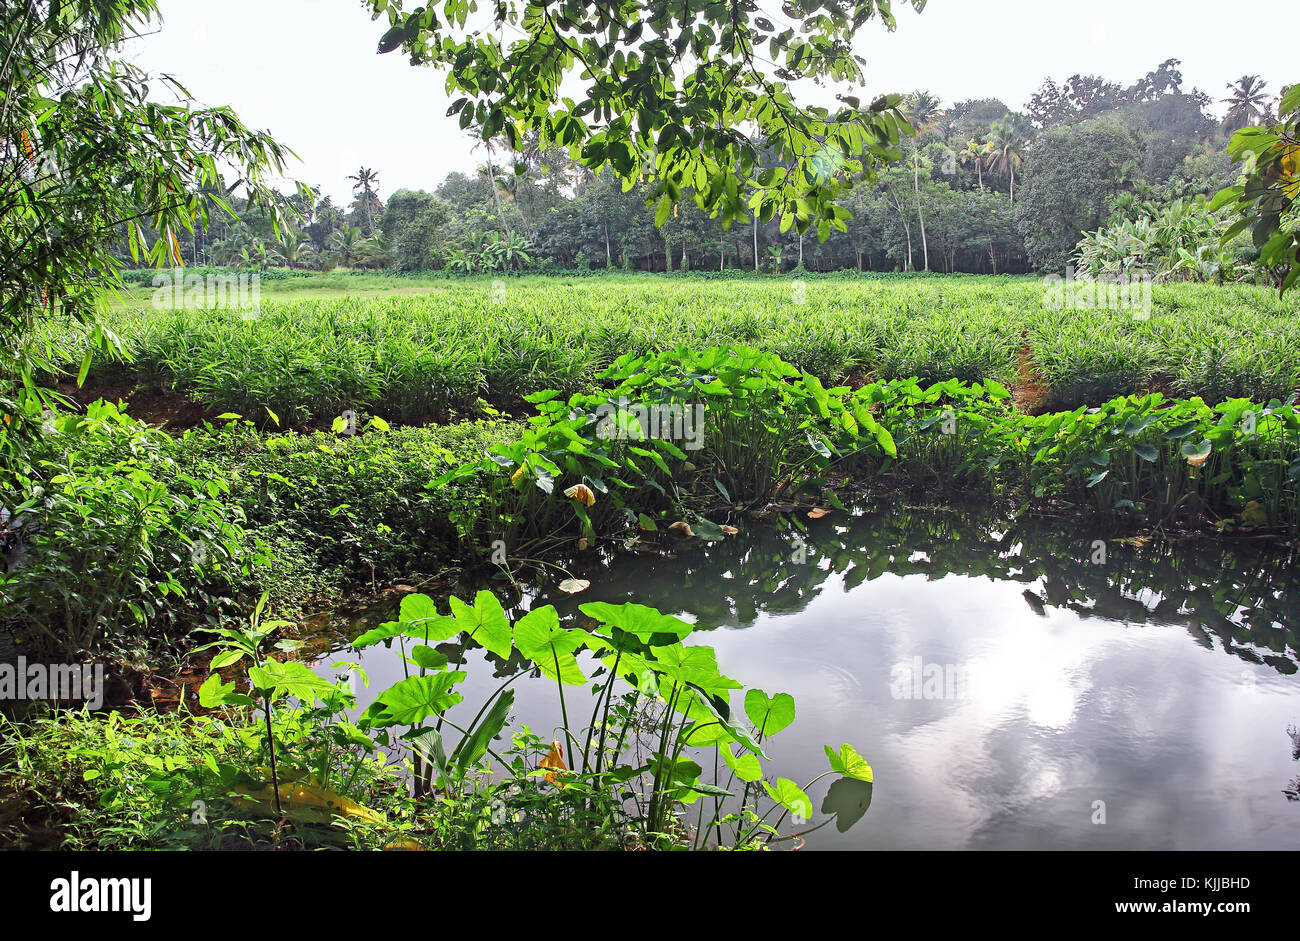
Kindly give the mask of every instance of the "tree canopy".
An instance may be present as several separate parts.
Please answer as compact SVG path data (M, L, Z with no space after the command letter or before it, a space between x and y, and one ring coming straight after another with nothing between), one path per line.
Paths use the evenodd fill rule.
M245 204L262 208L277 233L289 203L270 183L282 171L291 152L265 132L250 130L229 107L198 107L175 79L153 78L112 54L115 47L157 17L156 0L22 0L6 4L0 16L0 86L6 90L0 109L0 409L9 432L19 431L24 415L38 414L51 392L38 388L33 376L47 358L31 341L30 324L42 312L58 311L88 323L106 288L113 289L123 262L110 250L125 238L133 260L181 263L180 234L209 224L217 213L233 214L230 199L241 188ZM174 91L179 104L163 104L150 97L151 83ZM99 348L112 347L112 339L100 328L95 335ZM146 224L158 237L151 241L145 235ZM0 457L7 437L0 428ZM233 172L238 179L228 186L224 178Z
M751 0L584 0L497 2L487 23L469 0L446 0L439 10L423 6L406 11L401 0L366 0L375 18L387 16L388 28L379 41L380 53L404 49L413 64L442 68L462 128L474 128L486 142L500 138L515 151L530 134L544 147L567 146L574 160L593 170L610 167L629 189L640 179L648 180L660 225L689 189L696 203L727 226L754 213L764 223L778 216L783 232L793 225L800 234L815 224L819 239L846 228L847 211L834 201L851 179L871 176L879 165L899 158L898 142L909 131L895 94L865 104L851 93L840 93L835 110L797 102L790 85L802 79L861 86L863 61L850 49L853 33L873 19L891 30L896 26L891 0L787 0L780 11L792 24L782 28L763 15ZM909 0L919 12L926 0Z

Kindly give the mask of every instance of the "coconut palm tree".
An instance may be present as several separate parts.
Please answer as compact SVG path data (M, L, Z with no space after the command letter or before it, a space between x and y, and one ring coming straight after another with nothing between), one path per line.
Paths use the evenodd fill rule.
M1235 82L1227 85L1230 95L1220 100L1230 106L1223 121L1224 130L1230 133L1245 127L1263 122L1269 111L1269 97L1264 91L1267 83L1261 80L1258 75L1244 75Z
M904 106L904 114L916 132L913 139L914 161L914 183L922 244L924 269L928 272L928 247L923 210L921 204L919 181L919 140L926 130L933 126L940 114L941 101L927 91L918 91L908 96Z
M508 223L503 209L496 171L493 162L493 148L490 142L483 141L473 147L476 151L480 145L486 149L487 157L486 165L477 169L480 176L486 175L489 182L497 211L503 234L507 236L511 235L512 231Z
M356 174L348 176L348 180L353 182L353 194L357 198L356 203L357 207L362 213L366 221L366 235L374 232L373 214L375 209L379 206L378 194L379 180L377 172L365 167L361 167Z
M355 226L348 226L335 233L331 239L331 247L336 254L341 265L348 268L363 257L364 234L360 228Z
M1010 204L1014 207L1014 190L1015 170L1023 164L1025 152L1026 140L1014 121L1008 115L993 122L986 138L987 142L992 145L989 161L990 168L1010 177Z
M304 232L294 232L286 231L282 240L274 246L274 253L290 269L307 266L315 259L317 254L309 236Z
M987 141L982 143L971 137L965 147L959 154L959 158L964 165L973 162L976 167L980 192L983 192L982 175L983 164L992 153L993 145Z

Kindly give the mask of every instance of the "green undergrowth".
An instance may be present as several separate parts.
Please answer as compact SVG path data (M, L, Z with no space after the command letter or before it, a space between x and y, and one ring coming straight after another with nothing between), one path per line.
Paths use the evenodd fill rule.
M1157 392L1033 417L1017 412L1003 384L907 379L835 387L759 348L717 347L618 357L593 379L600 392L540 391L527 396L537 414L522 423L497 417L445 426L391 427L380 421L309 434L265 432L234 416L175 438L137 424L106 403L47 420L29 468L14 477L5 506L34 538L23 565L0 577L0 617L22 646L64 659L92 654L144 664L159 650L182 650L193 628L219 625L268 591L277 610L300 612L335 606L341 599L457 565L517 566L675 528L705 540L723 538L719 526L743 517L890 499L897 492L939 503L972 498L1028 507L1064 507L1131 528L1205 528L1286 536L1300 530L1300 419L1293 401L1170 399Z
M595 391L597 375L623 354L650 355L678 347L754 346L830 382L916 378L926 383L953 379L1014 385L1021 377L1023 344L1028 341L1032 367L1049 388L1049 409L1095 405L1119 395L1158 390L1180 397L1286 399L1300 379L1300 325L1294 299L1280 300L1266 288L1183 283L1152 286L1149 309L1115 310L1054 306L1042 279L1025 277L891 278L838 275L772 278L626 276L418 279L287 275L266 281L258 308L156 309L147 296L109 312L104 324L119 336L130 362L94 361L89 374L90 385L133 385L159 392L176 391L216 412L235 411L268 426L267 408L289 427L319 426L345 410L382 414L396 423L481 415L481 401L514 413L523 397L546 387L564 392ZM68 351L65 380L78 373L84 341L74 326L51 323L48 328ZM356 287L350 297L312 291L295 297L284 286L319 281ZM386 296L365 296L366 289L388 282L394 291Z

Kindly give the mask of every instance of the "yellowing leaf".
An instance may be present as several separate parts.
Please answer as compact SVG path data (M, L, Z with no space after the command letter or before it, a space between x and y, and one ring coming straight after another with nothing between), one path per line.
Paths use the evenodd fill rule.
M1266 510L1256 501L1252 500L1247 503L1245 508L1241 511L1241 521L1243 525L1252 526L1263 526L1268 524L1268 516Z
M426 851L424 847L414 839L407 838L395 841L384 846L383 849L387 851Z
M328 822L335 815L366 823L381 825L386 823L386 818L377 812L358 804L347 797L317 786L310 782L281 783L279 790L281 807L286 816L299 820ZM273 813L275 796L272 788L268 786L257 790L237 788L236 791L252 799L260 809Z
M568 488L564 492L564 496L573 499L589 507L595 504L595 494L584 484L578 484Z
M563 785L555 771L568 771L560 750L560 744L557 740L553 740L548 754L539 762L539 767L549 769L545 777L548 782Z

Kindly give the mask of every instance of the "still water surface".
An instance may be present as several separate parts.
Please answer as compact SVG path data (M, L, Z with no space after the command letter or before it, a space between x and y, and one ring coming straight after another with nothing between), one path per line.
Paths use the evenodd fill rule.
M875 769L874 795L867 815L845 834L828 825L807 838L810 849L1137 849L1300 848L1300 679L1297 675L1300 596L1295 560L1245 543L1136 544L1109 540L1102 559L1093 537L1039 521L1010 522L951 512L899 511L812 522L805 534L751 531L722 543L674 547L674 558L630 553L570 566L592 588L574 597L543 584L507 612L516 617L534 605L553 603L566 618L586 601L638 601L700 625L687 642L714 646L722 671L750 688L792 693L798 706L795 723L768 743L768 772L805 784L827 768L823 745L853 744ZM546 738L561 719L553 682L526 679L517 683L515 718ZM460 711L469 719L501 681L482 650L471 650ZM359 690L361 706L403 675L396 653L379 646L361 654L371 688ZM569 706L586 720L591 700L574 688ZM827 778L809 794L819 805Z

